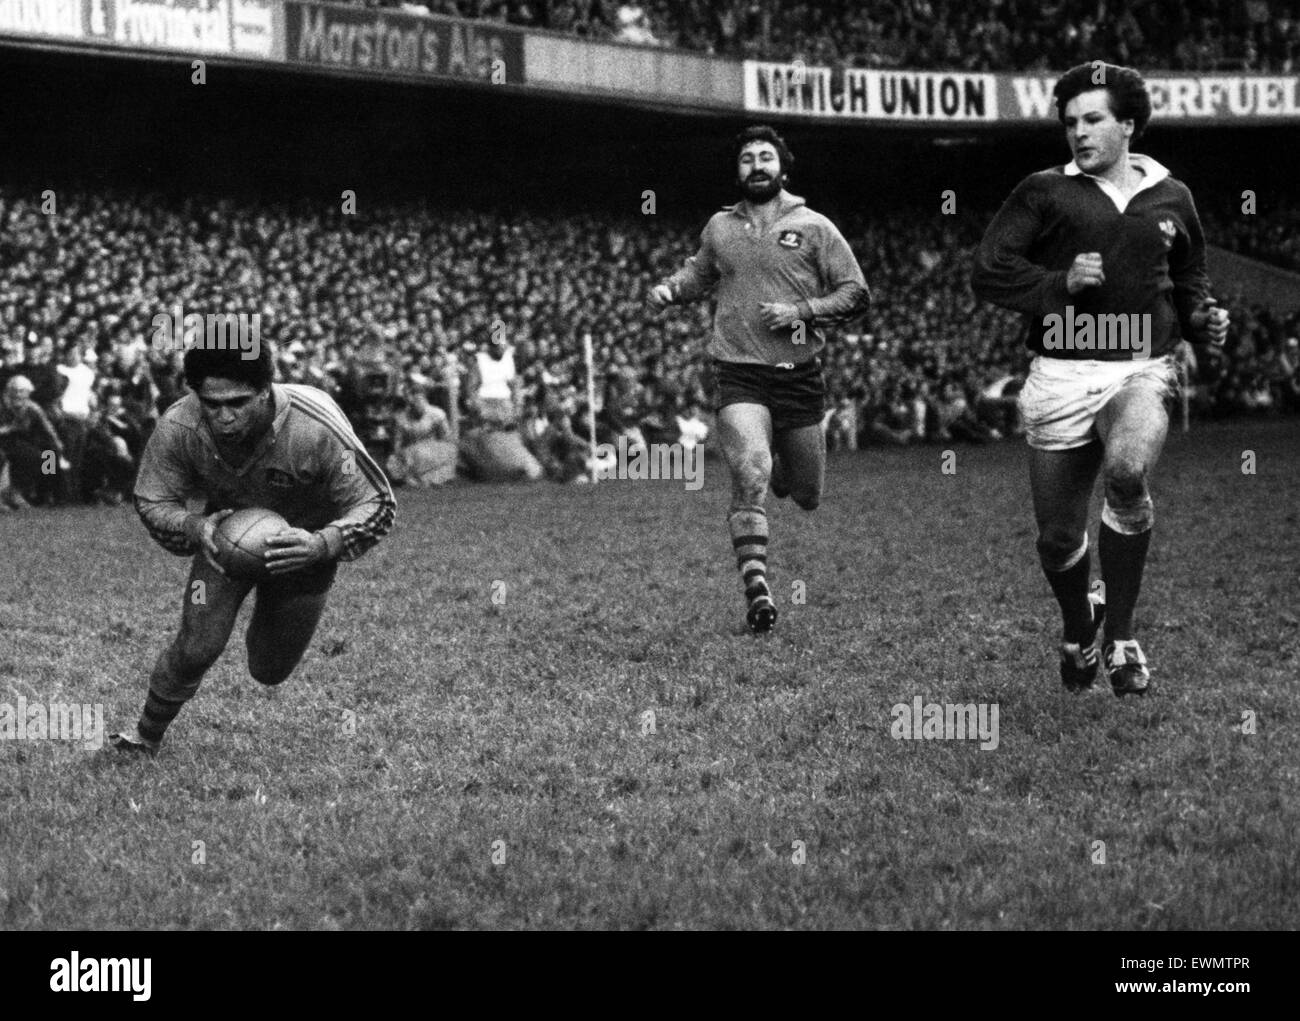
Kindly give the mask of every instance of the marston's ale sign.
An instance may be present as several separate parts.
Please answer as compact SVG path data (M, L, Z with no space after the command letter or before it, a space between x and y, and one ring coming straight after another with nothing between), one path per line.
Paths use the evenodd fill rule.
M290 0L285 6L286 28L286 56L289 62L377 74L469 79L498 84L522 84L524 80L522 32L490 23L475 23L361 8L308 4Z

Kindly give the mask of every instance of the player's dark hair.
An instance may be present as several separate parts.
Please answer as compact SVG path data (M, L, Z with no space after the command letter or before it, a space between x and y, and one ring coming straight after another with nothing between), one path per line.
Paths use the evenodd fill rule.
M193 390L197 392L208 377L246 384L259 391L268 388L274 377L274 363L270 344L260 344L255 358L246 358L243 350L237 347L218 348L214 347L194 347L185 353L183 363L185 382Z
M770 125L753 125L740 132L734 139L732 153L732 166L734 167L746 145L756 142L767 142L773 145L777 152L781 165L783 175L789 176L794 162L794 158L784 139Z
M1150 119L1152 111L1151 99L1145 81L1139 72L1131 68L1098 62L1091 62L1071 68L1059 79L1053 90L1059 121L1064 125L1066 105L1081 93L1101 88L1107 90L1111 112L1118 121L1130 120L1134 122L1133 142L1141 137Z

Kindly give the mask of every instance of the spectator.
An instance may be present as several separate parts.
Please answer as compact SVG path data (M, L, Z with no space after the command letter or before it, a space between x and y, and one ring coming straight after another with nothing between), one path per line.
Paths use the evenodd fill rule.
M390 479L397 483L419 487L443 484L455 476L456 446L451 440L449 419L446 412L429 400L429 379L416 373L409 381L395 425L396 449L387 466Z
M1022 437L1024 431L1019 412L1018 395L1024 381L1023 375L994 372L987 374L988 381L981 391L976 401L975 414L997 439L1006 436Z
M183 394L174 359L145 343L158 307L273 309L282 378L313 383L333 393L372 449L397 444L399 382L413 373L437 381L453 419L479 404L482 357L514 381L497 394L549 425L554 402L579 415L573 395L586 387L582 334L593 338L602 442L637 429L640 441L689 442L686 407L706 405L709 386L699 338L707 333L707 308L690 309L669 321L644 321L639 289L689 254L694 226L666 216L621 218L602 209L578 214L506 213L377 202L363 220L345 221L286 203L65 192L56 225L33 201L0 186L0 231L7 255L0 266L0 381L23 374L56 429L61 429L71 386L72 355L54 363L54 337L82 340L104 417L86 432L103 423L135 456L158 414ZM848 446L854 414L860 441L909 444L924 437L942 405L927 392L950 380L988 429L1016 433L1016 386L1026 362L1016 318L975 302L968 287L971 250L991 211L966 206L957 216L929 216L904 206L867 209L842 223L879 296L866 333L835 336L823 353L838 443ZM1197 402L1215 416L1261 407L1263 379L1274 411L1296 411L1299 317L1251 307L1226 293L1235 326L1218 365L1203 359ZM1300 231L1300 205L1271 194L1269 216L1240 216L1240 237L1284 261ZM485 336L499 319L516 345L508 354L466 349L465 338ZM45 264L33 256L54 246L91 253L84 267L70 259ZM109 480L103 457L79 493L103 500ZM739 30L753 30L755 3L736 3ZM587 422L579 416L567 431L585 439ZM880 37L893 22L873 16ZM1151 38L1150 26L1136 10L1142 32ZM1290 234L1267 223L1295 225Z
M396 436L399 450L429 438L441 441L449 439L450 428L447 413L429 400L428 381L423 375L412 378L404 396L404 403L396 423Z
M107 397L102 411L92 411L88 421L80 493L82 501L117 505L130 496L133 487L136 467L143 448L140 431L132 421L119 395L112 394Z
M553 401L545 411L531 404L525 423L525 442L549 479L562 483L568 483L586 480L592 453L589 443L581 438L574 430L570 413L563 402Z
M1300 339L1293 336L1286 340L1284 349L1279 352L1274 379L1278 406L1289 411L1300 411Z
M1152 69L1293 71L1300 32L1295 0L1187 0L1175 5L1140 0L1053 0L1049 5L1016 0L825 0L813 3L778 0L658 0L652 3L606 0L422 0L350 0L375 5L544 28L586 37L653 44L665 42L696 51L781 62L800 58L811 64L985 71L1032 70L1069 66L1102 54L1122 58L1123 63Z
M939 393L934 400L936 423L936 437L941 443L956 440L977 443L985 443L1001 437L1001 433L996 433L981 422L970 408L965 396L956 382L950 379L941 385Z
M858 447L858 408L854 400L848 395L842 395L829 410L825 421L828 450L845 450L856 451Z
M67 474L63 499L79 498L81 494L81 477L88 423L96 400L95 393L96 371L86 362L81 344L76 341L65 348L64 362L56 368L64 382L63 393L59 400L56 423L71 468Z
M0 445L9 466L11 480L6 502L13 509L23 509L30 504L53 504L57 500L59 475L67 472L70 466L64 454L63 445L44 410L33 399L34 385L25 375L15 375L6 382L0 405Z
M473 406L482 422L490 428L507 429L516 425L518 416L519 382L514 359L514 352L495 330L489 342L476 352L470 375L469 389Z
M624 3L618 9L616 19L618 28L615 37L616 41L646 45L660 45L659 41L655 36L651 28L648 16L642 7L635 3Z
M710 426L702 416L699 401L682 399L680 412L675 416L680 438L679 441L685 450L692 450L697 446L705 444L710 434Z
M886 394L878 405L868 408L866 434L872 441L883 445L902 446L924 438L924 433L917 435L914 430L915 420L909 401L897 392L891 391Z

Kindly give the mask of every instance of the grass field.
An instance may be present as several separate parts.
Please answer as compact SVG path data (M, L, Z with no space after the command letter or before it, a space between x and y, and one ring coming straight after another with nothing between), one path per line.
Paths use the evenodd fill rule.
M1294 928L1300 921L1300 758L1296 754L1300 652L1300 422L1208 426L1172 438L1154 484L1158 526L1138 620L1158 690L1144 700L1066 695L1055 676L1056 609L1036 564L1022 444L957 449L956 474L942 474L939 447L833 456L824 506L811 518L784 502L772 510L773 561L782 617L774 635L748 636L724 525L725 470L709 461L702 492L671 482L400 491L398 527L372 554L342 570L319 634L296 674L279 689L263 690L243 672L242 627L153 762L123 762L63 741L0 741L0 928L836 927L939 928ZM131 510L42 511L0 518L6 577L0 589L0 701L103 703L110 730L137 718L147 669L176 624L186 563L152 546ZM929 702L997 705L999 743L891 738L893 705ZM1245 450L1254 451L1256 474L1242 473Z

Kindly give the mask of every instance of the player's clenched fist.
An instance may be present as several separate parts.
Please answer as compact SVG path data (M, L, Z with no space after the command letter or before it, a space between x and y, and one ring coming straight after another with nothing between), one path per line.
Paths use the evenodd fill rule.
M1079 253L1075 258L1068 272L1066 284L1069 294L1074 295L1088 287L1101 286L1105 281L1101 254L1096 252Z
M1204 340L1216 346L1222 345L1226 339L1229 326L1229 315L1226 309L1219 306L1210 298L1203 301L1191 317L1192 325Z
M673 296L671 288L666 284L659 284L650 289L647 299L649 305L656 310L664 308L673 302Z
M798 320L799 312L797 306L788 303L774 302L764 302L759 305L761 318L768 329L777 330L791 327Z

